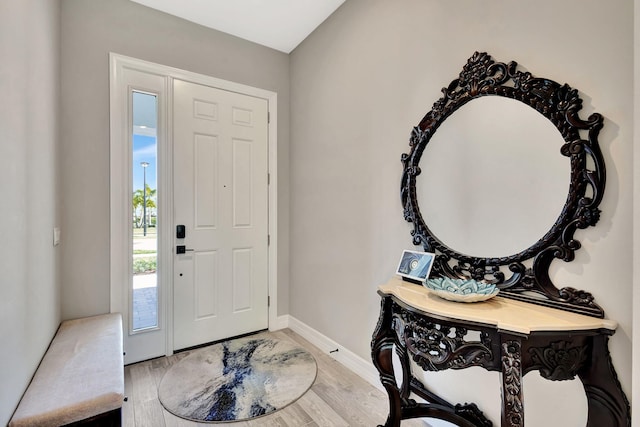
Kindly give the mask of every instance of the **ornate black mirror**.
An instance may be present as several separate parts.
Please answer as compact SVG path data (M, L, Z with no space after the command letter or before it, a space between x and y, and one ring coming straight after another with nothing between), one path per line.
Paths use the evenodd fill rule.
M437 254L431 276L445 276L453 278L470 278L498 285L501 296L603 318L604 314L590 293L569 287L556 288L548 270L555 259L571 262L581 245L574 237L575 230L595 225L599 218L599 207L605 187L605 166L598 143L598 135L603 123L602 115L595 113L584 120L579 117L583 102L575 88L519 70L516 62L502 63L494 61L488 54L476 52L467 62L458 78L442 89L443 95L413 130L410 139L410 153L401 155L404 168L401 186L401 194L405 219L413 224L413 243ZM470 170L469 179L475 181L488 176L486 183L473 182L474 191L463 194L454 203L443 204L438 192L459 193L464 184L452 174ZM531 203L521 203L532 193L546 195L544 200L531 209ZM478 207L477 200L490 200L488 207ZM512 224L505 229L493 228L506 223ZM535 142L528 147L520 143L525 140ZM479 111L483 112L482 118L473 122ZM455 152L454 157L447 159L448 152Z

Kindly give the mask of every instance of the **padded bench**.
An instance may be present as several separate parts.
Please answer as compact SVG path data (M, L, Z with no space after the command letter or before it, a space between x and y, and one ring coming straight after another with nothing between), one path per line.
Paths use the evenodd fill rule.
M82 425L121 426L121 412L124 396L124 373L122 327L122 319L120 313L115 313L71 320L62 322L8 425L8 427Z

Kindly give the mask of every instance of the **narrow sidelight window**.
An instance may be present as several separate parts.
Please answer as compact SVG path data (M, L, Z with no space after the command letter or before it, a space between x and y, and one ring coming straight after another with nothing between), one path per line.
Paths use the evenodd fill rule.
M158 212L157 202L158 198L157 189L157 95L136 91L132 91L132 160L131 165L133 189L131 194L132 200L132 213L131 217L132 235L132 288L131 309L134 331L157 328L158 322L157 240Z

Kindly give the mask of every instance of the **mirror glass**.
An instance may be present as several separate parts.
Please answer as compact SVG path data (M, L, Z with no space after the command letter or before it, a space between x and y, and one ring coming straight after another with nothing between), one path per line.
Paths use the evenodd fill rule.
M441 124L424 150L420 163L421 173L416 180L416 194L422 217L434 236L447 246L461 253L476 257L503 257L518 253L533 245L549 231L559 216L566 201L570 182L570 159L559 153L564 141L558 130L548 119L531 107L519 101L498 96L485 96L472 100L458 109Z

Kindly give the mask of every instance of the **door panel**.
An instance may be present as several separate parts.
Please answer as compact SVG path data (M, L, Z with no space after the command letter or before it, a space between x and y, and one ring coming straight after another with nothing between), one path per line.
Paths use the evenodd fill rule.
M218 256L218 251L203 251L195 254L195 258L193 267L194 271L194 289L195 293L192 297L196 303L195 319L203 319L216 316L217 312L217 296L219 285L219 281L216 273L219 269Z
M268 328L268 270L267 243L268 221L268 189L267 100L217 89L175 79L174 87L174 224L184 224L187 229L185 239L176 239L176 245L185 245L188 250L183 254L176 254L174 264L174 349L180 349L258 330Z
M254 251L251 248L233 249L233 311L237 313L243 311L252 309L252 297L251 277L250 273L253 268L252 256Z
M252 141L247 141L235 139L232 141L233 147L233 223L234 227L252 227L252 188L253 184L252 167L253 150Z
M217 217L219 201L217 173L220 169L218 158L218 139L216 136L204 135L194 135L194 176L193 187L195 191L194 200L195 216L194 227L199 230L210 228L215 228L218 222Z

